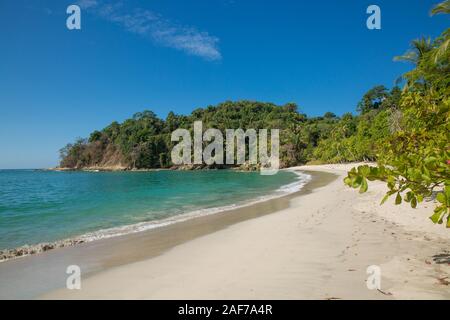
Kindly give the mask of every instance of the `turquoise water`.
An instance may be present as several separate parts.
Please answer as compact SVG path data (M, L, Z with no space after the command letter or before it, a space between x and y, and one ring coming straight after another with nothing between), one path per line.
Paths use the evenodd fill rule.
M59 240L87 234L95 238L140 230L175 221L177 217L186 217L187 212L194 215L212 213L222 209L247 203L251 200L260 200L270 195L282 195L299 189L304 178L292 172L280 172L273 176L263 176L258 173L247 173L228 170L208 171L109 172L60 172L29 170L0 170L0 249L12 248L28 244L34 244ZM130 225L134 227L117 228Z

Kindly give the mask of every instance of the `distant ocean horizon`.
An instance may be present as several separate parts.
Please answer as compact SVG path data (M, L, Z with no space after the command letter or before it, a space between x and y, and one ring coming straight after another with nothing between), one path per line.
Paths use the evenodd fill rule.
M146 230L203 215L207 215L285 195L300 190L310 177L306 174L289 171L282 171L272 176L264 176L256 172L240 172L232 170L128 172L61 172L32 169L0 169L0 250L16 248L20 246L59 241L76 237L88 241Z

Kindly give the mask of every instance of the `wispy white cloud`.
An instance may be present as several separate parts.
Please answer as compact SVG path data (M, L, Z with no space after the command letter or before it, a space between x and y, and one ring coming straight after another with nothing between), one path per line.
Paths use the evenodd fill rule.
M82 8L108 21L119 24L128 31L142 36L151 40L157 44L179 50L191 55L198 56L211 61L222 59L218 46L219 39L205 32L197 30L195 27L178 25L149 10L136 8L131 10L126 10L122 2L106 3L99 0L79 0L78 5Z
M98 5L98 1L96 0L79 0L78 3L78 4L81 8L86 9L97 6Z

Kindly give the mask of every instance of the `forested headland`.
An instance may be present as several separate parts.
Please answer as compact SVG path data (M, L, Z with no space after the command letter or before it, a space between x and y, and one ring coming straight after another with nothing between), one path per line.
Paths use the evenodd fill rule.
M160 119L151 110L137 113L122 123L114 122L102 130L93 132L88 139L78 139L74 144L69 144L61 150L61 167L79 169L97 167L120 167L128 169L172 168L170 153L174 144L171 140L171 133L176 129L181 128L193 130L194 121L202 121L204 130L215 127L225 133L225 129L276 129L280 129L280 165L284 167L316 161L325 162L343 162L376 159L378 141L395 130L396 126L400 89L396 87L390 90L381 85L369 90L358 106L359 115L345 114L339 118L330 111L319 117L309 117L299 111L296 103L290 103L280 106L271 103L252 101L228 101L215 106L196 109L189 115L176 115L171 111L165 119Z

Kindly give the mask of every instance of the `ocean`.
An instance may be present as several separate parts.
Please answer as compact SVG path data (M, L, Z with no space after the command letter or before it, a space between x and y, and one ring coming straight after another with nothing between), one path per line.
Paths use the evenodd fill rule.
M78 237L87 241L141 231L202 215L213 214L218 212L285 195L300 190L310 177L306 174L284 171L272 176L263 176L256 172L239 172L231 170L192 171L111 172L64 172L33 170L0 170L0 250Z

